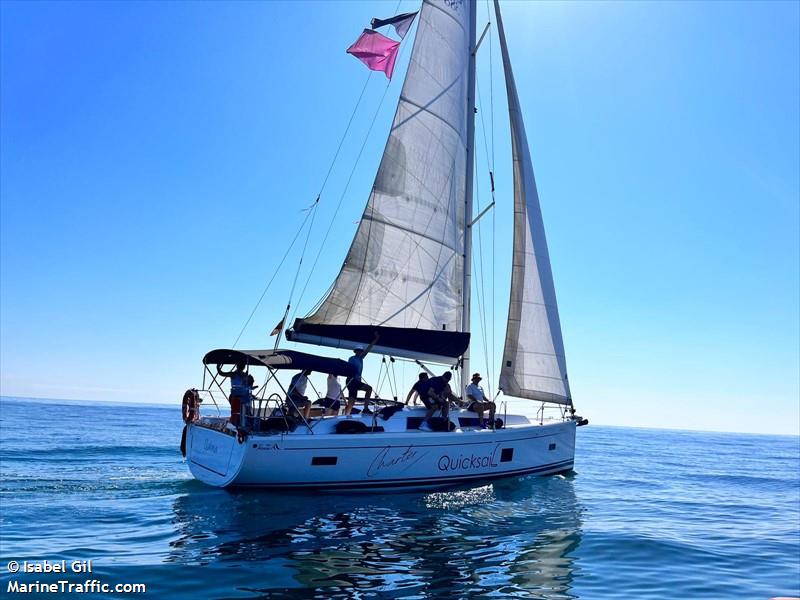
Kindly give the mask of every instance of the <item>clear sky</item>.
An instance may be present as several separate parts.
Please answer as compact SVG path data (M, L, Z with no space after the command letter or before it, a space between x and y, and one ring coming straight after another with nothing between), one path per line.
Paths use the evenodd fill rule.
M417 9L417 2L88 3L2 2L0 18L0 391L3 395L177 403L184 389L200 383L202 354L233 343L320 189L360 92L369 76L366 91L322 195L294 302L308 280L297 314L301 317L321 297L337 274L368 196L405 71L410 37L391 83L343 52L373 17ZM793 434L800 432L800 7L797 2L543 2L505 2L502 9L537 178L556 284L572 391L578 409L595 423ZM495 297L492 357L486 360L477 315L473 323L473 368L495 374L484 382L494 390L505 328L511 239L510 154L497 39L479 51L478 206L488 204L484 130L490 147L493 121L498 208L481 223L487 297ZM282 315L300 257L295 246L246 329L237 347L272 347L268 333ZM313 274L308 272L341 197L342 203ZM492 217L495 221L494 288L491 277ZM408 367L397 372L409 386L416 372ZM479 4L479 28L488 20L484 2ZM373 358L365 373L375 379L378 359Z

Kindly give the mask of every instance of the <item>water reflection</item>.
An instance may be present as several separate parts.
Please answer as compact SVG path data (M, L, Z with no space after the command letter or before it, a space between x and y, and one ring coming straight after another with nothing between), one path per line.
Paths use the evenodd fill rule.
M197 486L176 499L173 506L177 539L173 540L167 562L247 571L249 586L216 590L216 594L288 596L302 587L310 597L330 598L351 597L354 588L392 596L497 595L501 597L572 598L575 552L581 540L581 511L570 477L512 479L481 487L426 494L362 495L303 495L256 492L230 492Z

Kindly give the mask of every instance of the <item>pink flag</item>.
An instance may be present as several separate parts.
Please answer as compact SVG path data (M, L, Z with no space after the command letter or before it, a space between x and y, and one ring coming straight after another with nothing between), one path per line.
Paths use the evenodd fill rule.
M348 48L347 52L362 61L370 70L383 71L389 79L391 79L400 43L370 29L365 29L355 43Z

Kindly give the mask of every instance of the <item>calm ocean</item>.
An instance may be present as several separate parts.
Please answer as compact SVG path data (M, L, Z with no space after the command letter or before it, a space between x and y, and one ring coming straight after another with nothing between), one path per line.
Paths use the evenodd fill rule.
M723 599L800 595L800 438L600 427L579 428L575 475L567 477L521 478L476 488L426 494L337 495L222 491L193 481L178 449L182 425L179 407L123 406L93 403L45 402L6 398L0 401L0 572L4 596L13 582L145 583L148 598L461 598L465 597ZM92 573L9 574L9 561L47 561L92 561ZM82 598L105 596L86 592Z

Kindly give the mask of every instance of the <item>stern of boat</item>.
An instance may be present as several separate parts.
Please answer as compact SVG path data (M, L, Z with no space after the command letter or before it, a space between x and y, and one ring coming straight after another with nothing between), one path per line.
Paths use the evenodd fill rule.
M207 423L199 422L188 425L186 445L186 458L191 472L195 478L207 484L218 487L224 487L229 485L236 479L244 459L246 444L239 441L237 432L234 428L224 425L215 427L216 423Z

